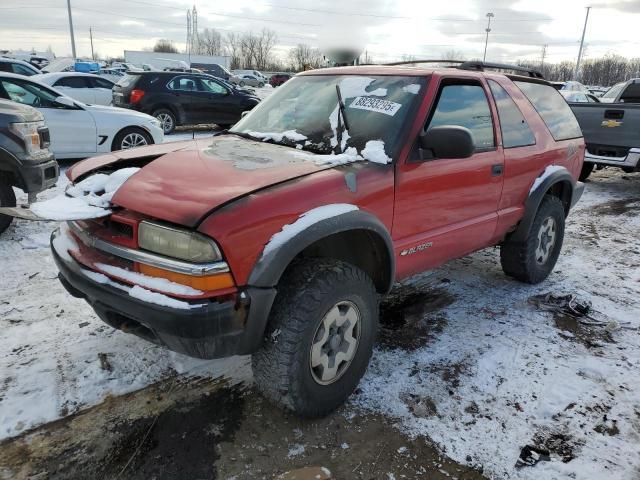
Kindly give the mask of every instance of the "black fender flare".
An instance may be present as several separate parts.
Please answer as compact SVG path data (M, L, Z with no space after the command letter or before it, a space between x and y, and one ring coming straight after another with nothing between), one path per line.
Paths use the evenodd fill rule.
M548 175L537 185L534 184L525 203L525 212L517 228L509 237L510 241L522 242L527 239L536 214L541 203L546 193L556 184L563 184L563 194L561 199L565 207L565 212L567 215L572 203L573 192L576 186L576 181L569 171L564 167L560 167Z
M248 285L252 287L267 288L275 287L285 270L298 254L313 244L332 235L356 230L365 231L377 237L383 242L387 265L383 267L385 272L383 285L377 285L378 290L382 293L388 293L394 283L395 273L395 258L393 244L390 234L382 222L372 214L359 209L346 212L326 219L320 220L297 233L275 249L264 252L254 266L249 276Z
M4 177L9 186L16 187L24 190L26 184L21 171L21 162L13 153L2 147L0 147L0 176Z

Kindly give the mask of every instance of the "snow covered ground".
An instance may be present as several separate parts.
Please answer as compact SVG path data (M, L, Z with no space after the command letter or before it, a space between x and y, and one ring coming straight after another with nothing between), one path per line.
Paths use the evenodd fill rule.
M564 249L553 275L540 286L526 286L506 278L500 270L497 250L482 251L400 285L382 308L385 325L371 367L347 409L381 412L409 434L435 443L446 455L461 463L481 466L485 474L493 478L580 479L637 479L640 474L640 268L640 222L637 213L640 203L640 176L608 171L595 174L576 210L569 217ZM48 251L48 236L58 223L17 220L0 238L0 438L12 437L32 427L65 416L110 397L132 391L176 374L230 377L236 381L251 382L246 356L217 361L200 361L166 351L130 335L116 331L99 321L85 302L69 296L56 278L57 271ZM593 325L584 325L539 309L528 300L531 296L546 292L574 294L593 303ZM550 451L550 460L516 470L515 464L524 446ZM41 196L49 199L65 189L63 176L57 187Z

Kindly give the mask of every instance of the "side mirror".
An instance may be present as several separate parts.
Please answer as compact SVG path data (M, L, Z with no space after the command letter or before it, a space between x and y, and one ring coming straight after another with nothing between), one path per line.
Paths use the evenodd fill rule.
M63 96L60 96L55 99L55 103L66 107L73 108L77 108L75 103L71 98Z
M469 129L459 126L438 126L430 129L420 135L419 140L421 159L425 160L432 159L440 159L467 158L473 155L475 147L472 135Z

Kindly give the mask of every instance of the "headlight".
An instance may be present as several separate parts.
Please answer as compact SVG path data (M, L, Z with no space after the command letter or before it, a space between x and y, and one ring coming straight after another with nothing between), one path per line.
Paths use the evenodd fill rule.
M222 259L220 251L214 241L196 232L185 231L162 225L144 221L140 223L138 231L138 243L140 248L156 253L170 257L196 263L201 263L217 261Z
M38 121L36 122L24 122L10 123L9 128L13 133L22 139L25 145L27 152L31 154L41 151L41 141L39 133L39 128L41 128L45 125L43 121Z

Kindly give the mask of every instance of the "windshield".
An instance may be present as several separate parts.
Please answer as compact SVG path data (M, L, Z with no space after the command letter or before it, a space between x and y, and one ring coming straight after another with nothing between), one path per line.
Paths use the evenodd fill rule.
M623 88L626 82L622 82L615 85L608 90L602 97L602 98L607 99L614 99L619 95Z
M404 124L412 115L426 82L424 77L396 76L342 76L314 75L295 77L279 88L232 128L230 132L320 153L340 153L354 147L360 154L369 141L382 141L386 155L393 158L402 135ZM344 119L339 112L336 84L340 87L348 131L344 127Z

